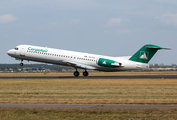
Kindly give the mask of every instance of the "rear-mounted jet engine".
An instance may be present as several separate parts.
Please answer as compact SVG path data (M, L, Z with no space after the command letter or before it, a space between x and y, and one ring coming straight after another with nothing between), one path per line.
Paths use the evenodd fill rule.
M101 66L108 67L120 67L122 64L113 60L103 58L99 58L97 61L97 64Z

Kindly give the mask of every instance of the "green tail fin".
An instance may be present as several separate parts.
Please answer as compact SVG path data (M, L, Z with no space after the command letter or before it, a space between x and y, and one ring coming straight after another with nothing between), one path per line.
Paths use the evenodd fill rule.
M137 62L146 63L148 63L154 55L159 49L164 49L164 48L154 45L150 44L146 44L148 45L145 45L131 57L129 60Z

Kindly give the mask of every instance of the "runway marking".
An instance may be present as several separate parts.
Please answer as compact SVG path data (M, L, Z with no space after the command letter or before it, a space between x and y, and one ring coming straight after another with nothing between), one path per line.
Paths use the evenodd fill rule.
M177 108L177 105L77 105L61 104L0 104L0 107L16 108L102 108L107 109L105 108L109 109L108 108L125 109L146 109L159 108L172 109Z

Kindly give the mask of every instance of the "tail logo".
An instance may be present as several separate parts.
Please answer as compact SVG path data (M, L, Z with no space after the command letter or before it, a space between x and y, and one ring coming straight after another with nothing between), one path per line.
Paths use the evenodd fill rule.
M143 59L148 60L149 52L141 51L140 54L140 59Z

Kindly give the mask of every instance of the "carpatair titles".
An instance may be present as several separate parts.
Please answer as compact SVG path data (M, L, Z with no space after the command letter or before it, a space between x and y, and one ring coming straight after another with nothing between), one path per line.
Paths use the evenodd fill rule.
M28 50L38 52L48 52L48 50L41 49L31 48L33 47L28 47Z

